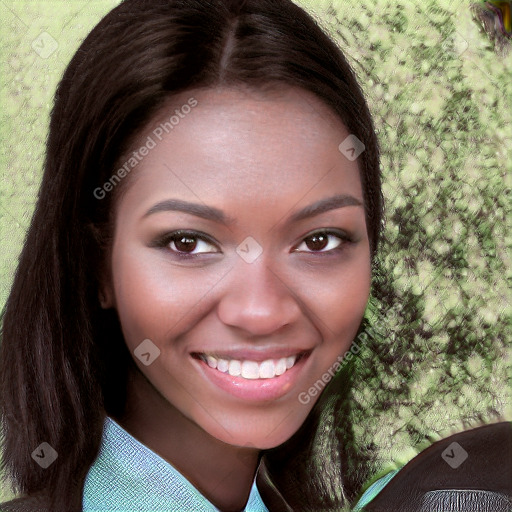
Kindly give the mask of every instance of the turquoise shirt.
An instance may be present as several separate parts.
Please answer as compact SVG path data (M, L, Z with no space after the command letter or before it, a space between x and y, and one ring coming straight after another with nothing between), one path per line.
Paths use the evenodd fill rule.
M85 481L83 499L83 512L196 512L220 512L217 508L202 495L177 469L132 436L111 418L107 417L105 421L101 448L98 456L89 470ZM244 512L268 512L254 481L246 507Z
M358 502L352 510L353 512L361 510L376 497L385 486L396 474L400 470L396 470L392 471L372 484L365 492L361 497Z
M101 449L95 461L89 470L85 481L83 499L83 512L218 512L220 511L210 502L173 466L132 436L111 418L107 416L104 425ZM399 470L395 470L373 483L366 491L352 510L359 511L371 501L384 487ZM245 512L269 512L260 495L254 480Z

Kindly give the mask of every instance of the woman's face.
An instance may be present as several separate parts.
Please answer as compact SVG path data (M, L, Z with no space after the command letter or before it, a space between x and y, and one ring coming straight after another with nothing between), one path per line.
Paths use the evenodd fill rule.
M110 280L105 286L106 306L116 307L127 345L139 369L151 384L150 390L164 398L166 407L174 408L213 437L233 445L249 445L263 449L277 446L292 436L302 424L319 395L305 403L304 394L331 371L338 357L349 349L363 315L370 289L370 253L357 160L347 159L337 148L350 134L326 106L308 92L288 88L273 94L220 89L191 91L177 97L161 111L134 146L136 162L117 205Z

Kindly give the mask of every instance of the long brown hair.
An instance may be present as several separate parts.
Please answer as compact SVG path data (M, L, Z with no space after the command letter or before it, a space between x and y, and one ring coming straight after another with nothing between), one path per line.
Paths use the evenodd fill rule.
M16 492L29 494L48 489L52 498L51 511L80 511L83 481L99 450L105 414L119 415L124 407L127 368L134 363L124 343L116 314L101 309L98 303L98 280L111 236L111 216L116 193L98 200L93 191L110 179L126 146L171 95L195 88L249 86L257 90L275 84L300 87L314 94L335 112L350 132L363 142L366 150L358 157L372 256L378 247L383 205L380 178L379 148L370 112L352 69L336 44L325 34L311 16L289 0L126 0L104 17L78 49L58 86L51 118L42 183L11 291L2 315L0 358L0 413L3 448L2 465ZM342 493L319 502L312 489L332 488L330 469L340 463L331 450L332 460L325 462L326 473L311 475L294 471L298 479L308 478L301 498L305 511L320 503L326 507L342 505L357 491L348 478L338 483ZM59 459L46 470L36 465L30 454L44 441L57 451ZM319 422L311 418L300 432L308 431L302 453L313 454ZM271 475L274 459L270 450L267 463ZM287 464L281 449L279 471Z

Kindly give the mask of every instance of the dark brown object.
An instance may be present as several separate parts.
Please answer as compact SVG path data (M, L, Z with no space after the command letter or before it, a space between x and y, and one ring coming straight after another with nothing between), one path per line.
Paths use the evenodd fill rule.
M502 422L459 433L437 442L423 451L400 470L372 502L365 507L366 512L512 512L512 422ZM468 454L465 459L462 451L452 443L456 443Z

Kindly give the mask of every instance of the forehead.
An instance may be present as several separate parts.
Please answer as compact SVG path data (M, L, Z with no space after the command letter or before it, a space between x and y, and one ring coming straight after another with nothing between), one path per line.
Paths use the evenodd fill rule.
M240 201L265 200L266 204L284 198L297 201L316 190L335 190L362 196L357 161L349 161L337 148L350 134L339 118L316 96L300 89L282 88L269 91L230 89L205 89L189 91L170 98L139 135L125 159L130 157L131 152L147 147L128 178L126 198L132 204L155 202L160 199L168 199L170 195L197 201L225 203L236 197Z

